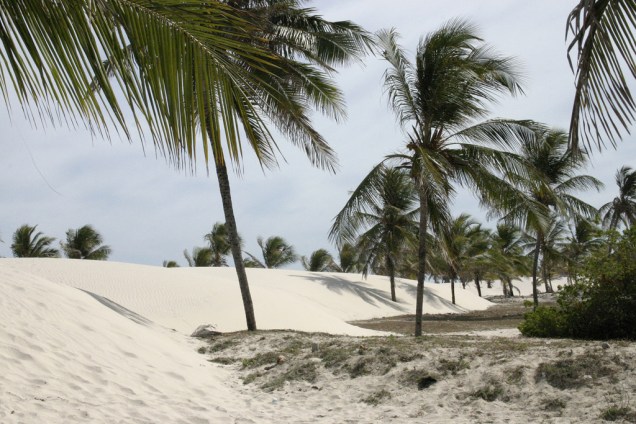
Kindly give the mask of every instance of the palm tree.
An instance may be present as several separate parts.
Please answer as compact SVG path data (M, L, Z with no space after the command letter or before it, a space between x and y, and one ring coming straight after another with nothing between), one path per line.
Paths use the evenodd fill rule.
M314 165L333 170L336 158L327 143L312 126L308 116L309 109L316 108L334 118L343 117L342 95L330 78L335 66L359 59L371 45L366 32L350 22L329 22L313 14L313 9L301 7L298 1L227 2L196 0L185 3L175 0L149 3L141 0L101 2L61 0L56 2L0 2L5 32L1 54L5 66L0 71L0 77L16 86L20 104L35 106L41 116L58 117L50 104L59 105L70 123L83 118L89 128L107 135L112 120L130 138L129 128L115 94L116 86L123 93L126 105L133 110L135 127L141 130L140 120L146 121L156 149L178 166L195 163L199 138L205 161L213 160L218 178L225 218L242 295L248 330L256 330L254 311L245 271L242 265L240 244L232 206L227 168L228 160L240 169L243 152L243 139L247 142L263 167L275 167L277 146L267 124L272 124L286 137L305 151ZM0 88L7 98L4 83ZM109 76L118 84L111 86Z
M266 240L259 236L256 241L261 249L263 258L263 262L262 262L252 254L245 252L250 258L246 260L250 267L271 268L278 268L295 262L298 258L292 245L288 244L282 237L276 236L270 237Z
M525 242L521 230L514 226L502 222L497 225L496 230L492 234L491 248L489 254L493 272L502 284L504 296L514 296L514 289L512 284L512 280L529 271L528 263L525 259L523 248Z
M636 171L627 166L623 166L616 172L616 183L619 189L619 195L610 202L603 205L599 210L603 220L603 224L607 226L610 230L615 230L621 222L627 229L636 223Z
M13 242L11 247L14 257L59 257L59 252L57 249L50 247L56 238L44 236L42 232L35 232L38 225L32 226L25 224L18 228L13 235Z
M397 43L397 34L393 30L379 32L379 42L390 68L385 72L384 81L390 104L396 115L398 122L407 134L407 153L390 157L409 169L418 193L420 211L415 336L421 335L424 284L428 250L426 233L432 225L432 213L448 217L447 205L454 191L453 184L458 183L479 193L484 204L501 206L510 196L511 189L508 184L496 176L498 172L523 172L512 154L499 151L496 147L508 147L521 138L526 137L529 131L522 123L504 120L492 120L480 123L474 122L487 114L486 105L504 93L515 94L521 92L517 73L512 59L498 56L475 35L475 28L466 22L455 19L420 41L416 53L414 66L407 60L404 52Z
M570 125L570 146L576 151L580 144L591 146L594 142L600 149L607 140L613 147L624 131L628 131L636 115L636 104L630 90L631 82L626 79L624 68L628 68L627 76L636 77L636 39L634 35L636 31L636 5L633 1L613 0L580 0L567 18L568 24L567 34L572 33L573 38L568 47L568 58L573 69L572 62L569 53L576 49L576 89Z
M456 304L455 291L455 282L462 274L465 266L472 254L472 240L481 230L481 226L467 214L461 214L457 218L451 219L448 226L442 229L439 234L438 241L438 245L440 256L445 265L447 277L451 284L451 291L452 303Z
M338 252L338 257L339 261L337 265L338 269L337 270L338 272L349 273L355 273L362 272L363 264L364 261L361 260L360 255L357 249L350 243L345 242L339 247Z
M319 249L311 253L309 258L302 256L301 258L301 262L305 270L315 272L339 272L340 268L335 262L333 256L325 249Z
M578 281L578 272L592 252L603 244L602 230L594 223L589 220L575 217L574 224L569 226L569 230L570 234L567 236L564 248L564 254L567 262L568 274L568 280Z
M575 152L568 149L568 137L567 133L537 124L534 127L535 137L527 138L521 147L520 154L531 171L531 178L527 179L511 176L524 195L525 201L517 200L517 204L504 217L504 221L517 223L524 228L526 232L534 237L533 262L532 271L534 308L538 307L537 276L542 248L551 223L550 217L552 213L572 217L593 217L598 213L595 208L575 196L573 192L589 189L599 190L604 185L596 178L586 175L576 175L576 172L586 164L587 156L582 152Z
M563 266L566 262L566 256L564 251L566 240L565 236L566 226L562 218L554 213L550 217L549 221L545 229L541 234L541 241L538 255L540 259L538 264L539 269L546 293L553 292L551 281L552 275L555 268L559 268L563 269ZM537 232L533 234L526 234L526 247L528 250L528 255L534 258L536 255L535 249L537 249Z
M177 262L173 260L164 260L162 266L168 268L170 268L179 267L179 266ZM188 255L189 257L189 254Z
M417 231L417 211L416 207L417 197L411 178L403 169L389 168L381 163L371 171L354 191L344 207L336 216L328 237L339 245L346 243L355 243L359 253L365 260L362 275L367 275L370 271L383 272L389 275L392 301L396 301L395 284L396 269L399 262L399 255L406 244L415 243Z
M231 247L227 227L224 223L218 222L214 224L212 231L204 236L204 238L209 244L209 248L212 252L212 266L220 267L221 266L228 266L226 258L231 252ZM239 237L241 244L242 246L242 242Z
M183 253L185 258L187 262L189 267L208 267L213 266L213 253L211 249L206 247L193 247L191 255L186 248Z
M90 225L86 225L76 229L69 229L66 233L66 243L62 242L60 243L64 253L68 258L75 259L100 260L107 260L111 252L111 248L103 244L102 236Z
M486 277L492 274L492 265L490 259L489 253L491 246L491 230L481 227L481 224L476 224L468 234L468 245L464 252L464 256L462 262L462 271L460 271L460 278L465 289L466 281L474 280L479 296L482 297L481 285L481 281Z

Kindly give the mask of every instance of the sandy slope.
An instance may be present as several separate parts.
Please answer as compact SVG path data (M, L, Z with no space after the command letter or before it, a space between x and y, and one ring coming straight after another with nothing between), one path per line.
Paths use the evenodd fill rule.
M361 403L359 399L383 387L395 392L394 399L403 399L399 386L390 386L383 375L365 378L362 393L358 383L336 376L321 383L318 391L307 385L286 386L283 392L267 393L254 386L244 386L239 377L244 375L236 365L224 366L208 362L210 356L196 353L205 344L186 336L200 323L215 323L222 332L244 329L244 320L239 292L232 269L168 269L127 264L55 259L0 259L0 423L311 423L419 422L429 413L402 408L413 401L411 393L389 410ZM378 333L349 325L345 321L411 313L414 309L414 282L401 280L398 284L398 305L389 301L387 278L371 277L365 281L353 274L324 274L282 270L250 270L249 275L260 328L292 329L358 336ZM458 306L449 303L450 287L428 284L425 311L438 313L487 308L490 303L458 287ZM466 414L454 410L453 404L431 399L429 403L435 411L430 422L473 422L478 415L471 403ZM252 355L275 349L271 338L257 334L245 339L242 349ZM506 422L504 414L488 413L488 422ZM439 386L451 389L449 381Z
M200 324L214 323L219 331L235 331L245 329L245 321L239 288L233 268L167 268L108 262L81 261L64 259L0 259L0 267L17 270L45 278L50 281L78 288L116 303L160 325L189 334ZM321 331L336 334L369 335L375 332L348 325L346 321L413 313L415 309L415 283L409 280L399 280L397 284L398 304L390 302L388 278L371 275L366 281L358 274L320 273L286 270L247 269L256 313L257 323L260 329L292 329L304 331ZM425 310L430 313L458 312L486 308L491 304L468 291L457 290L457 305L451 305L449 286L428 284L426 288Z

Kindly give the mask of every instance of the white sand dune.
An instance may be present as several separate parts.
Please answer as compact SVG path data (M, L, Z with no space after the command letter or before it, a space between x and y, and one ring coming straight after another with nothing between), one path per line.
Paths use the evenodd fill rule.
M78 288L98 298L104 298L121 306L124 316L130 311L161 326L189 334L200 324L214 323L219 331L235 331L245 329L245 318L234 268L164 268L112 262L81 261L64 259L0 259L0 267L25 272L52 282ZM348 321L413 313L415 309L415 281L397 279L397 304L390 300L388 277L370 276L365 280L358 274L330 273L316 273L288 270L248 269L248 277L256 312L257 323L260 329L288 329L326 332L334 334L369 335L378 333L347 324ZM458 285L456 305L450 303L450 286L427 284L425 291L425 313L450 313L486 309L490 303Z
M3 373L0 388L0 422L5 423L259 423L278 422L278 407L269 395L251 396L232 371L206 361L205 356L195 353L199 342L185 336L201 323L214 323L220 331L240 330L245 326L240 295L232 268L172 269L118 263L52 259L0 259L0 369ZM282 270L248 270L259 328L317 331L355 335L378 334L345 323L349 320L413 313L415 282L402 280L398 282L398 305L389 301L387 278L371 277L366 280L351 274L324 274ZM488 307L490 303L465 290L458 289L458 306L450 304L448 287L427 285L426 312L454 312ZM306 410L287 409L285 422L305 422Z

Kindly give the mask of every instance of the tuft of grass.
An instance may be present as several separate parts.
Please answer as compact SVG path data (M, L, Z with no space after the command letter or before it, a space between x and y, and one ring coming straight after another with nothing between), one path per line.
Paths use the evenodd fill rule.
M581 387L595 378L606 377L613 378L616 374L616 370L608 366L606 361L598 355L581 355L574 358L568 359L564 359L553 362L539 364L535 374L535 381L538 382L545 379L547 383L554 387L562 390Z
M295 364L286 371L266 381L261 387L264 391L273 391L282 388L287 381L305 381L311 383L315 382L318 376L317 367L315 363L307 361Z
M437 370L445 375L450 374L455 375L461 371L465 369L470 369L470 364L462 358L456 360L450 359L445 359L443 358L438 361Z
M197 351L200 354L205 354L207 350L206 347L202 346L198 348Z
M564 400L557 398L552 398L548 399L544 399L541 403L543 410L550 411L560 411L565 408L567 404Z
M373 393L360 401L369 405L376 406L381 403L391 398L392 397L391 393L384 389Z
M218 341L210 344L209 349L208 347L208 352L212 353L216 353L225 350L234 346L238 344L238 342L234 340L230 339L221 339ZM215 338L214 340L215 340L219 338Z
M242 361L242 369L251 369L266 365L270 365L275 364L279 355L277 352L269 351L271 352L259 353L251 358L244 358Z
M230 365L238 361L238 359L233 357L214 357L207 360L210 362L216 363L220 364L225 365Z
M249 374L243 378L243 384L246 385L251 383L263 375L262 373L258 372L254 372Z
M525 366L519 366L514 368L507 370L506 375L506 382L509 384L519 385L524 382L525 376Z
M604 410L601 414L600 418L606 421L617 421L636 422L636 412L625 406L619 406L613 405Z
M470 396L476 399L480 398L488 402L492 402L496 400L508 401L509 400L505 393L504 387L497 380L490 378L492 379L488 379L484 385L476 390L470 393Z

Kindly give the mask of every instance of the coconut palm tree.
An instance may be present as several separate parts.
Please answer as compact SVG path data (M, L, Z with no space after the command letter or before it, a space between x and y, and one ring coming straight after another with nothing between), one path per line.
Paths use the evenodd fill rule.
M574 70L570 56L572 50L576 50L576 89L570 125L570 144L573 149L578 149L580 144L590 146L595 143L600 149L607 140L613 147L625 131L629 133L629 129L636 115L636 104L630 90L633 85L629 77L636 77L636 18L636 5L633 1L613 0L580 0L568 17L567 34L572 33L573 37L568 47L568 58L570 65Z
M617 171L615 179L619 190L619 195L610 202L603 205L599 210L603 220L603 224L607 226L609 229L614 230L622 223L627 228L636 223L636 171L627 166L623 166Z
M350 273L355 273L362 272L363 265L364 261L361 260L360 255L357 249L350 243L344 242L338 250L338 257L337 272Z
M371 271L377 272L381 270L389 276L392 300L396 302L395 283L396 270L400 261L399 255L406 244L415 243L417 231L417 197L412 180L405 170L396 168L389 168L381 163L371 171L354 191L344 207L335 217L329 236L338 245L345 243L355 243L357 251L366 260L362 271L365 276Z
M487 114L487 104L497 99L500 94L516 94L521 92L518 75L512 59L498 56L476 35L475 27L464 21L453 20L421 40L417 48L414 65L409 62L397 41L398 34L393 30L380 32L378 36L380 46L389 65L383 79L390 105L394 111L398 122L407 134L406 154L391 155L391 159L409 169L418 193L420 213L416 307L416 336L421 335L424 284L428 250L426 233L431 226L431 214L434 209L441 216L448 215L447 205L454 192L454 184L461 184L479 194L483 204L503 207L512 190L509 184L497 177L498 173L523 173L524 171L511 153L501 152L498 148L507 148L531 132L522 123L505 120L475 121Z
M462 270L460 273L460 278L465 289L467 281L473 280L477 289L479 297L482 297L481 283L484 278L492 274L492 265L490 259L489 253L491 246L491 230L482 227L481 224L477 224L469 233L468 245L464 252L464 256L462 262Z
M221 266L228 266L226 257L231 253L231 246L227 229L227 226L223 223L218 222L214 224L212 231L204 236L204 240L208 242L209 248L212 252L212 266L220 267Z
M574 223L569 226L569 234L566 239L564 247L564 254L567 262L568 280L578 281L578 271L593 251L602 245L604 241L602 231L595 223L589 220L580 218L575 218Z
M14 232L11 247L14 257L59 257L59 252L57 249L50 247L56 238L44 236L42 232L36 232L37 226L30 226L26 224L20 227Z
M298 260L298 258L292 245L288 244L282 237L276 236L270 237L266 240L259 236L256 241L261 249L263 258L262 262L255 256L245 251L249 258L246 260L249 267L270 268L278 268L292 263Z
M529 272L530 268L525 258L523 247L525 243L524 237L520 229L507 223L501 222L497 226L491 237L491 248L489 252L491 266L494 274L501 281L503 290L504 296L514 296L514 288L512 284L512 280Z
M102 237L91 225L86 225L76 229L69 229L66 233L66 243L62 242L60 244L64 253L68 258L75 259L100 260L107 260L111 252L111 248L106 245L102 245L103 241Z
M301 258L301 262L305 270L315 272L339 272L340 268L335 262L333 256L325 249L319 249L311 253L309 258L302 256Z
M179 266L177 262L173 260L164 260L162 266L168 268L170 268L179 267ZM189 257L189 254L188 255Z
M185 258L187 262L189 267L208 267L213 266L214 255L211 249L206 247L193 247L191 255L186 248L183 253Z
M566 239L566 224L560 216L553 212L544 231L541 232L541 241L538 254L539 258L538 270L540 274L540 281L543 281L545 292L548 293L554 292L551 283L551 279L555 269L563 269L566 262L566 257L564 250ZM537 255L535 249L537 249L537 232L526 234L526 247L529 256L534 258Z
M531 178L526 179L511 175L520 191L524 193L525 201L517 200L516 205L502 218L507 222L517 223L529 234L533 236L535 242L532 271L534 308L538 307L537 274L539 267L539 260L544 242L550 228L551 221L550 216L555 213L561 216L576 217L594 217L598 212L595 208L575 196L574 192L590 189L600 190L603 185L598 179L588 175L577 175L578 171L586 165L587 157L582 151L576 152L568 149L568 136L565 132L548 128L537 123L534 127L534 137L526 139L521 148L520 154L531 171Z
M21 104L35 106L40 115L55 120L59 115L50 107L59 105L68 122L84 119L89 128L108 135L111 120L130 138L129 125L114 93L119 87L127 106L133 110L135 127L142 130L144 120L157 150L179 166L192 165L200 150L205 160L214 162L249 331L256 329L255 315L241 256L240 243L233 212L227 167L228 161L240 169L245 141L250 147L263 167L276 166L277 145L267 125L274 125L281 134L305 151L314 165L333 171L336 157L323 138L310 124L309 111L315 108L332 117L344 117L342 95L330 78L335 66L358 60L371 46L366 32L350 22L329 22L315 15L313 9L301 7L298 1L227 2L202 0L189 1L169 0L149 3L141 0L87 1L77 0L43 1L29 2L0 1L0 8L5 34L0 55L7 66L0 69L0 77L15 87ZM0 89L8 97L3 83Z

